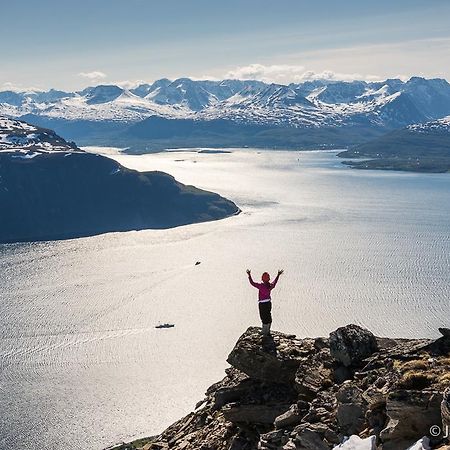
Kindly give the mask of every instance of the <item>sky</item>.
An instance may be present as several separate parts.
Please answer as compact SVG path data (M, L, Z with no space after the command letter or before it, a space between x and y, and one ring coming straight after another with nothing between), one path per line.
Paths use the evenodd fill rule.
M77 90L91 85L115 83L126 87L163 78L188 77L198 79L218 79L231 78L254 79L285 84L315 78L372 80L399 77L406 79L413 75L450 79L450 0L305 0L126 0L20 0L0 0L0 89L48 89Z

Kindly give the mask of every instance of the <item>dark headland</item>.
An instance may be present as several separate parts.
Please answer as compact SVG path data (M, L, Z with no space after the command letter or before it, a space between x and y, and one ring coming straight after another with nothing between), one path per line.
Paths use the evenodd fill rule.
M217 194L180 183L171 176L162 172L140 172L126 168L109 158L84 152L73 143L67 142L52 131L29 125L24 122L0 117L0 243L62 239L96 235L101 233L149 229L161 229L225 218L238 213L239 209L234 203Z
M113 447L117 450L257 450L329 450L342 443L349 436L358 446L351 449L404 450L423 438L423 448L447 448L443 433L436 433L450 424L450 329L440 329L442 337L435 339L395 339L375 337L371 332L355 325L349 325L332 332L328 338L298 338L275 331L270 338L262 338L259 328L251 327L238 340L227 360L230 365L224 378L207 389L205 398L198 403L195 410L169 427L160 435Z
M397 170L415 172L440 173L450 172L450 116L439 120L409 126L405 128L393 131L370 141L356 146L337 155L344 158L352 158L344 163L354 168L363 169Z

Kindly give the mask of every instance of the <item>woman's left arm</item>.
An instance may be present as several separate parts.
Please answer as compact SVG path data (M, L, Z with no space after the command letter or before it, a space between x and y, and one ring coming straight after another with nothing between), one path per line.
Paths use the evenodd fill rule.
M283 274L284 271L283 270L279 270L276 277L272 283L272 287L273 289L276 285L278 281L281 274Z

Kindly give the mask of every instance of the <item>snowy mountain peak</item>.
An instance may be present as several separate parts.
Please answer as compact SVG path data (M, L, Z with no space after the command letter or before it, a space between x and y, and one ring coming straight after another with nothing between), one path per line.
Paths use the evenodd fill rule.
M78 94L85 97L87 104L92 105L111 102L119 97L125 90L115 85L98 85L100 86L90 87L85 89Z
M405 82L398 79L389 79L377 82L316 80L286 85L265 83L253 80L194 80L187 78L179 78L175 80L163 79L128 90L115 85L105 85L93 86L78 92L55 91L19 93L10 91L0 92L0 114L12 117L30 115L48 118L69 120L138 122L152 116L167 118L206 120L221 119L237 122L290 127L351 126L355 125L382 127L389 129L403 127L414 123L438 119L450 115L450 84L445 80L414 77Z
M43 153L59 151L67 152L80 151L74 144L67 142L52 131L31 125L23 121L11 119L0 116L0 153L13 153L13 157L31 158Z

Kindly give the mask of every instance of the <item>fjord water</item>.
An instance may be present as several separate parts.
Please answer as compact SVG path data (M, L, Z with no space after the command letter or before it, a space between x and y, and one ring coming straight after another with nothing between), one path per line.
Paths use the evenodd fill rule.
M450 249L450 176L347 169L331 152L294 152L249 150L226 153L169 152L142 156L110 155L126 166L142 170L165 170L182 182L217 192L235 201L242 208L242 214L220 221L165 230L118 233L65 241L0 246L0 358L0 449L100 449L118 441L154 434L192 409L208 386L222 377L226 358L236 339L249 325L258 325L256 293L248 284L244 269L251 268L256 278L264 269L272 273L284 267L285 274L274 292L273 328L303 336L325 335L342 324L357 323L380 335L411 337L436 337L438 326L450 326L448 316ZM153 327L160 322L173 322L176 328L159 330Z

